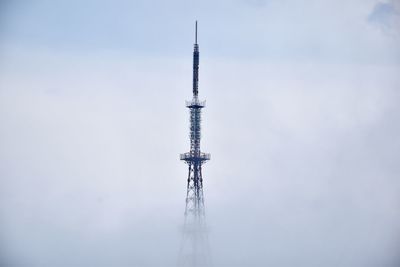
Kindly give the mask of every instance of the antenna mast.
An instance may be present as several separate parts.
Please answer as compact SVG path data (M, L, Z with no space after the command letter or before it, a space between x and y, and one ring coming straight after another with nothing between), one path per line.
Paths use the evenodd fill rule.
M196 98L198 97L198 88L199 72L198 74L199 66L199 47L197 43L197 22L196 20L195 27L195 40L193 56L193 97Z
M195 44L197 44L197 21L196 19L195 26Z

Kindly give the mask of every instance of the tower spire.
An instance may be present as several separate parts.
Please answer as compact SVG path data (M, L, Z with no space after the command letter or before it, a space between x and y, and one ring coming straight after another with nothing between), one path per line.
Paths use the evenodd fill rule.
M197 44L197 21L196 19L195 26L195 44Z
M193 56L193 97L195 100L198 96L198 84L199 76L198 78L199 60L199 47L197 43L197 21L196 19L195 28L195 40Z

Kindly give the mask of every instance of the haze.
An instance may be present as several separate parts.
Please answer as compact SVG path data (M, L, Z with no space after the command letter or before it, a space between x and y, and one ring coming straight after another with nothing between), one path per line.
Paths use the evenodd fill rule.
M398 1L358 0L314 1L310 0L134 1L0 1L0 266L175 266L178 255L185 200L187 167L179 159L179 154L189 150L189 117L183 101L191 99L192 52L195 19L199 20L200 72L199 97L207 101L202 124L202 149L213 156L203 169L205 201L210 243L214 266L270 266L395 267L400 265L400 90L400 5Z

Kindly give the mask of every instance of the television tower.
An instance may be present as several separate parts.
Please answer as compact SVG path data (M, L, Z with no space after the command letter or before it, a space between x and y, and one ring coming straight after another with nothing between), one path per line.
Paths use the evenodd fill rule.
M201 152L200 148L201 126L201 111L205 106L205 101L199 101L198 96L199 64L199 46L197 43L197 22L196 20L195 33L195 40L193 56L193 97L191 101L186 101L186 106L190 111L190 152L185 153L180 155L180 159L186 162L188 166L187 189L186 197L185 218L183 233L183 239L180 253L179 266L209 266L210 262L210 255L208 249L207 230L206 232L202 171L202 166L206 161L210 160L210 154Z

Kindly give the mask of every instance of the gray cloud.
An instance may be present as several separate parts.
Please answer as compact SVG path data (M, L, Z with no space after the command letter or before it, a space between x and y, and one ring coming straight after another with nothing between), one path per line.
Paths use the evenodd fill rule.
M391 1L389 2L380 2L375 5L371 13L369 14L368 19L369 22L377 25L387 32L398 32L400 28L400 6L397 1Z

